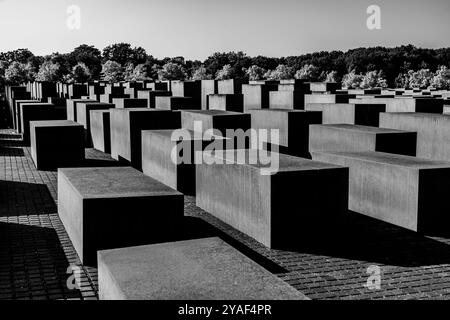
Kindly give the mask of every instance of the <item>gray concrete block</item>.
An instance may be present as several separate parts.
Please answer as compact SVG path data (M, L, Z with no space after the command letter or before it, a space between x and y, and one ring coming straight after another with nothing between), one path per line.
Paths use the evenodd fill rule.
M89 148L93 146L91 130L90 121L90 111L95 110L108 110L115 107L114 104L98 102L77 102L76 106L77 108L77 122L83 125L85 130L85 147Z
M98 252L99 270L99 295L101 300L307 300L307 297L229 245L219 238L205 238L194 240L159 244L103 251Z
M290 91L285 90L281 91L271 91L269 94L269 108L274 109L288 109L292 110L296 109L303 110L304 108L305 96L304 92L296 91Z
M200 103L196 103L195 100L190 97L168 96L155 96L155 108L163 110L187 110L196 109L200 111L201 107Z
M244 111L246 112L252 109L265 109L269 108L269 93L272 91L277 91L279 87L275 84L269 85L268 84L258 85L254 84L254 85L247 84L249 85L242 85L242 93L244 96Z
M201 96L202 92L202 85L200 80L186 80L184 81L178 80L176 81L172 81L171 88L174 97L190 97L193 101L193 103L201 107L202 100Z
M125 98L113 98L112 102L115 106L117 108L147 108L149 102L145 99Z
M323 119L323 124L350 124L379 127L379 114L386 111L386 106L383 104L342 104L326 103L322 104L316 103L311 104L305 104L305 110L314 111L322 111Z
M195 156L196 152L202 152L212 141L223 140L227 140L220 136L204 137L202 132L198 132L188 131L189 138L184 133L182 137L173 130L144 130L142 133L142 169L143 173L187 195L195 195L196 178L195 169ZM171 157L174 156L176 161Z
M323 163L281 154L269 154L270 158L279 158L279 168L277 172L271 175L262 175L261 168L268 168L257 161L256 150L233 150L220 155L211 155L207 163L199 164L196 169L196 202L198 206L224 222L271 248L285 249L299 246L303 240L311 242L321 241L334 230L347 212L348 190L348 168ZM244 152L242 162L237 160L238 152Z
M216 80L201 80L201 109L203 110L207 110L209 109L209 105L208 96L210 95L217 94L218 92L218 81Z
M139 90L138 93L138 98L147 100L147 107L150 108L155 108L156 104L156 97L159 96L172 96L172 93L169 91L158 90L154 91L155 90L149 91L143 91Z
M450 161L450 115L445 115L425 113L380 113L380 127L402 130L417 131L417 155L418 157L436 160Z
M252 122L251 127L255 129L279 129L279 143L278 147L280 152L281 153L310 158L308 147L309 141L309 126L312 124L322 124L322 113L318 111L288 110L284 109L267 109L263 110L250 110Z
M248 84L248 80L231 79L227 79L229 80L219 80L218 83L218 94L242 94L242 85L247 84Z
M75 167L81 165L85 157L84 140L84 131L82 125L69 120L55 120L51 121L30 121L31 156L35 165L38 170L50 170L62 167Z
M348 152L369 151L375 151L405 155L416 156L416 145L417 133L413 132L365 126L342 124L331 124L327 125L311 125L309 131L309 152L322 151L344 151Z
M110 114L110 110L90 110L90 129L94 148L108 154L111 153L111 145Z
M181 122L179 112L175 112L164 110L141 108L130 108L128 109L111 109L110 115L111 133L111 155L114 159L124 161L131 164L136 169L141 170L142 154L141 150L142 146L142 138L141 134L142 130L175 129L180 128Z
M77 103L85 103L90 102L94 103L99 101L92 99L69 99L66 101L67 113L67 120L69 120L77 122Z
M174 222L183 217L183 195L155 180L129 167L105 167L101 168L70 168L58 169L58 213L71 241L83 264L90 266L96 266L97 251L101 250L153 243L165 239L164 235Z
M215 129L221 132L221 134L225 136L227 129L237 130L236 129L248 130L251 126L251 116L247 114L217 110L189 110L187 111L181 111L181 127L190 130L194 130L195 128L194 124L196 121L202 124L203 131L210 129Z
M23 142L25 146L30 146L30 121L47 120L66 120L66 115L65 110L58 109L51 104L47 103L21 103L19 107L21 126L23 138Z
M208 110L218 110L236 112L243 112L243 94L214 94L208 96Z
M313 159L339 165L350 167L349 192L349 209L354 211L410 230L433 234L437 232L448 230L450 204L446 198L447 191L450 186L450 162L434 161L420 158L377 152L361 152L357 153L345 152L312 152Z

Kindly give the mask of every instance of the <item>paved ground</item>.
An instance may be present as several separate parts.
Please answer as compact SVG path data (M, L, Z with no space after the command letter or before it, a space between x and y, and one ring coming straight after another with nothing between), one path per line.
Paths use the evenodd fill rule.
M226 241L308 296L313 299L445 299L450 298L450 240L443 238L427 238L350 212L344 226L337 227L338 233L312 247L309 240L299 243L295 251L269 250L255 241L221 222L195 206L195 198L186 197L185 213L211 234L220 236ZM57 214L56 171L37 171L32 162L29 148L21 146L19 137L10 130L2 129L0 136L0 299L97 299L96 279L96 269L83 267ZM86 149L87 165L93 166L116 165L109 156L92 149ZM380 289L370 289L365 286L370 275L375 275L378 267L380 271ZM72 269L80 276L80 288L72 288ZM302 214L299 206L286 214ZM0 113L0 124L3 117Z

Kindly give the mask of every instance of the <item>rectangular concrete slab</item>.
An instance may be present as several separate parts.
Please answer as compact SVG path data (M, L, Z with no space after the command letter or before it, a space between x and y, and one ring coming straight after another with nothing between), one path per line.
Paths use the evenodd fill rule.
M113 98L112 104L113 103L114 104L116 108L146 108L148 105L148 101L145 99L124 98Z
M175 112L164 110L141 108L128 108L126 109L111 109L110 115L111 133L111 155L114 159L124 161L131 164L136 169L141 170L142 154L141 150L142 146L142 138L141 134L142 130L175 129L180 128L181 122L179 112Z
M109 249L153 243L165 239L165 235L175 220L183 217L184 203L182 194L145 175L130 167L105 167L101 168L70 168L58 169L58 214L80 258L84 265L96 266L97 250Z
M450 186L450 162L434 161L420 158L377 152L312 152L313 159L338 165L350 167L349 194L349 209L354 211L407 229L432 234L443 231L448 232L450 205L446 198L446 193Z
M200 111L201 107L200 103L196 103L195 100L190 97L168 96L155 96L155 108L163 110L177 110L196 109Z
M247 114L217 110L188 110L184 111L181 111L181 127L190 130L199 130L196 125L200 125L200 130L216 129L223 135L225 135L227 129L233 129L231 130L241 129L245 131L251 127L251 116Z
M323 124L350 124L379 127L379 114L386 111L386 106L383 104L365 104L321 103L315 103L309 104L308 102L305 106L305 110L314 111L322 111L323 117Z
M307 300L307 297L229 245L219 238L205 238L201 239L159 244L103 251L98 252L99 270L99 295L101 300Z
M216 142L221 142L222 147L226 147L225 140L222 136L204 136L203 133L186 130L144 130L142 133L142 169L143 173L187 195L195 195L195 167L195 158L197 152L202 152L214 141L216 146Z
M244 111L246 112L252 109L265 109L269 108L269 93L272 91L277 91L279 87L275 84L269 85L270 84L255 85L247 84L249 85L242 85L242 93L244 96Z
M137 94L137 97L141 99L146 99L147 101L147 107L150 108L155 108L156 102L156 97L159 96L172 96L172 93L169 91L158 90L144 91L139 90Z
M90 110L90 127L93 145L94 148L100 151L107 153L111 153L111 145L110 114L110 110Z
M69 99L66 101L67 113L67 120L69 120L77 122L77 103L98 102L97 100L89 99Z
M418 157L436 160L450 161L450 115L445 115L425 113L380 113L380 127L402 130L417 131L417 155Z
M50 170L62 167L73 167L80 166L85 157L84 140L84 133L83 126L73 121L65 120L55 120L51 121L30 121L31 141L31 156L35 165L38 170Z
M269 94L269 108L274 109L286 109L295 110L293 109L304 110L305 96L304 92L298 91L291 91L284 90L280 91L271 91Z
M343 124L311 125L309 131L309 152L322 151L345 151L349 152L368 151L375 151L414 156L416 155L416 143L417 133L415 132L397 130L365 126Z
M279 129L279 151L282 153L309 158L308 142L309 140L309 126L312 124L322 124L322 113L318 111L288 110L289 109L265 109L263 110L250 110L252 124L251 127L258 130L263 129L271 130L274 129Z
M95 110L108 110L115 107L115 105L110 103L96 102L79 102L76 104L77 110L77 122L83 125L85 129L85 144L87 148L92 147L92 138L90 122L90 111Z
M243 112L243 94L214 94L208 96L208 110L218 110L236 112Z
M196 166L196 200L197 206L268 247L284 249L297 246L304 241L320 241L336 227L337 223L347 213L348 189L348 168L275 153L264 154L269 159L265 159L255 150L230 150L204 156L205 162Z

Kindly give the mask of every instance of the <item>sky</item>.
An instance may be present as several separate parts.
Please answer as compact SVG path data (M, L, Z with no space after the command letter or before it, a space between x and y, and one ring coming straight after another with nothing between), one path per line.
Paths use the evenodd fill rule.
M276 57L296 55L318 51L345 50L359 47L380 46L392 47L407 44L431 48L450 47L450 0L0 0L0 52L26 47L39 56L55 52L66 53L81 44L95 45L99 50L112 43L127 42L135 46L141 46L156 58L183 56L188 59L203 60L214 52L243 51L252 56L261 55ZM369 15L366 11L370 5L378 5L381 13L381 29L369 30L365 24ZM73 5L80 9L79 21L75 11L67 11Z

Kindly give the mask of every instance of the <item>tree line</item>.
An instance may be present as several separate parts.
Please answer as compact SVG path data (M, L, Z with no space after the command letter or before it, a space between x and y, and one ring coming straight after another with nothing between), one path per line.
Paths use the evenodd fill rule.
M21 49L0 53L0 85L21 83L29 81L62 81L68 83L79 83L99 79L111 82L122 81L189 79L227 79L231 78L257 80L304 79L310 81L342 82L344 87L353 88L380 87L427 87L431 86L442 89L450 89L450 48L434 49L419 48L411 45L388 48L382 47L358 48L346 51L324 51L301 55L276 58L261 56L252 57L242 52L216 52L203 61L195 60L187 60L181 56L158 59L149 54L141 47L133 47L127 43L117 43L106 47L101 51L93 46L84 44L77 47L70 53L54 53L44 56L37 56L27 49Z

